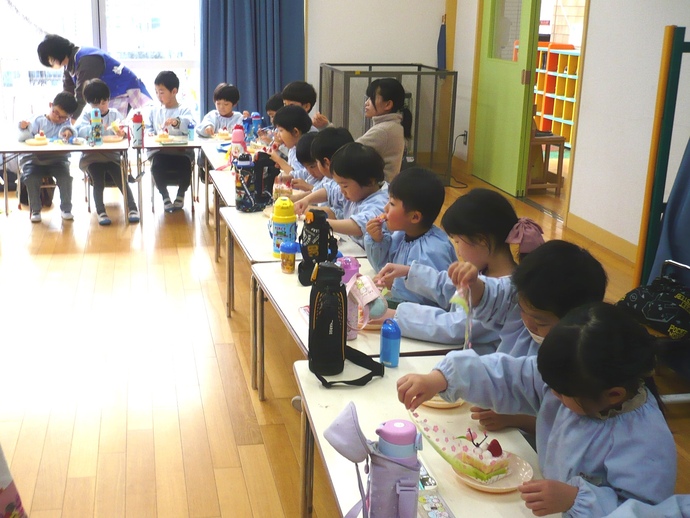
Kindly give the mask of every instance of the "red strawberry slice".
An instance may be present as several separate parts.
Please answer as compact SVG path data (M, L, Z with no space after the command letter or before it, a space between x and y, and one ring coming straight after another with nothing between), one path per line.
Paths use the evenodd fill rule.
M493 439L489 444L487 450L491 453L493 457L498 457L502 455L503 451L501 446L499 442L495 439Z

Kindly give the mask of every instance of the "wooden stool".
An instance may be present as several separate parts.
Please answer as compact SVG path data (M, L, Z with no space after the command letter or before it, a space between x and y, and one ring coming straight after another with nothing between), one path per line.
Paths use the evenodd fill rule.
M537 136L533 134L530 140L530 151L526 187L526 191L537 189L542 189L555 188L555 195L560 196L562 184L563 170L563 164L565 148L565 137L559 135ZM555 182L549 182L549 159L551 150L551 146L558 146L558 162ZM533 177L535 167L540 159L542 160L542 169L540 177L536 178Z

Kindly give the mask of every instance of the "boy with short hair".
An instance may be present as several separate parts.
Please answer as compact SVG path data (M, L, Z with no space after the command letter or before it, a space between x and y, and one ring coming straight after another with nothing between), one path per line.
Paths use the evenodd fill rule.
M415 167L400 172L389 185L389 200L385 208L385 213L369 220L366 226L364 241L367 257L377 273L388 263L410 265L413 261L430 266L438 271L445 271L457 258L455 250L446 233L434 224L443 204L445 196L445 188L438 175L431 171L419 167ZM403 277L393 281L391 299L395 302L414 302L427 305L435 305L434 301L426 298L406 288Z
M354 141L353 137L346 128L329 127L317 133L311 145L311 156L315 161L320 173L327 179L332 180L332 175L330 170L331 160L336 151L343 146ZM338 218L342 216L343 206L344 200L340 188L337 183L330 181L326 181L322 184L323 192L317 195L321 198L314 200L313 204L326 211L330 217ZM314 189L308 194L316 193L321 189ZM320 205L324 203L328 205L325 207Z
M240 92L236 86L225 83L220 83L214 90L213 97L215 109L208 112L196 128L197 134L202 137L211 137L224 127L231 133L236 124L242 124L243 116L242 112L233 111L239 101L240 97Z
M169 213L183 209L185 194L191 183L192 165L194 158L194 149L155 149L147 151L151 164L151 172L154 178L156 186L163 199L165 212ZM179 89L179 79L173 71L162 71L155 79L155 92L161 106L152 110L149 114L148 121L149 130L154 136L165 131L172 136L188 136L188 124L196 122L190 109L179 104L176 97ZM178 184L177 196L172 203L166 186Z
M283 172L285 174L303 178L307 176L307 174L303 167L298 161L296 157L296 145L299 140L304 134L308 133L311 127L311 120L306 111L299 106L292 105L288 105L279 109L274 116L274 124L277 135L288 150L288 157L287 162L277 150L272 150L270 154L271 158Z
M304 81L293 81L284 87L281 93L284 106L293 105L299 105L308 113L311 111L315 104L317 99L317 95L316 91L312 85Z
M69 153L63 152L26 154L20 158L21 174L21 181L26 185L29 201L31 222L36 223L41 222L41 209L40 188L43 177L51 176L55 178L60 194L61 203L60 205L62 220L72 220L72 179L69 169ZM49 105L50 110L47 114L34 117L31 121L23 120L19 122L19 141L23 142L42 133L48 139L67 139L77 135L77 130L70 124L70 117L77 108L77 102L74 96L68 92L59 93Z
M315 89L311 84L304 81L294 81L285 86L282 92L282 96L284 105L299 105L303 107L307 113L310 113L317 100L317 94ZM327 118L318 112L314 117L312 122L313 126L313 131L318 131L328 126L329 122Z
M103 226L110 225L111 221L106 212L104 201L104 191L107 174L119 189L123 191L121 166L119 153L115 151L99 151L83 153L79 163L79 168L88 173L93 185L94 202L99 225ZM124 132L118 127L117 132L112 126L125 118L114 109L109 108L110 90L107 84L98 78L86 82L83 91L83 96L90 109L84 110L76 126L79 136L87 139L91 131L91 109L100 109L102 120L102 135L115 134L124 137ZM127 183L128 222L133 223L139 222L140 218L136 203L132 191Z

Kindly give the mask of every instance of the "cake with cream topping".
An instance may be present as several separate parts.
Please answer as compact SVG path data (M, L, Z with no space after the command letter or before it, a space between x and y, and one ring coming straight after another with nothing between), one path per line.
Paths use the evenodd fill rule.
M457 471L478 481L485 484L490 484L504 477L509 474L508 464L510 454L504 451L496 439L489 440L485 431L483 440L479 441L476 433L468 428L467 433L464 437L459 437L463 443L461 450L457 457L461 461L461 465L456 467Z

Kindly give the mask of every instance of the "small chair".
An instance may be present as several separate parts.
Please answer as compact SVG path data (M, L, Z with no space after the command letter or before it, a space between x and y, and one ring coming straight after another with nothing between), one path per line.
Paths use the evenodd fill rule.
M537 131L536 123L533 116L530 140L530 147L526 187L527 193L531 190L555 188L555 196L560 196L563 180L563 164L565 149L565 137L548 132L541 132ZM556 173L549 172L549 162L551 146L556 146L558 149L558 163ZM553 173L556 177L555 182L549 179Z
M46 174L42 179L42 183L40 187L41 190L45 190L52 189L51 193L45 196L41 195L41 205L46 208L51 207L53 203L52 200L54 195L54 191L57 187L55 177ZM21 191L21 179L22 173L21 168L17 176L16 189L16 193L18 205L18 210L22 210Z
M121 155L120 162L122 171L124 174L125 187L128 183L137 182L137 188L140 192L141 186L139 180L133 178L131 174L131 168L126 151L122 157ZM91 188L93 184L91 177L86 169L81 169L83 174L83 178L85 193L85 201L87 204L88 212L91 212ZM105 188L119 188L108 174L105 177ZM126 214L128 210L125 205L124 209Z

